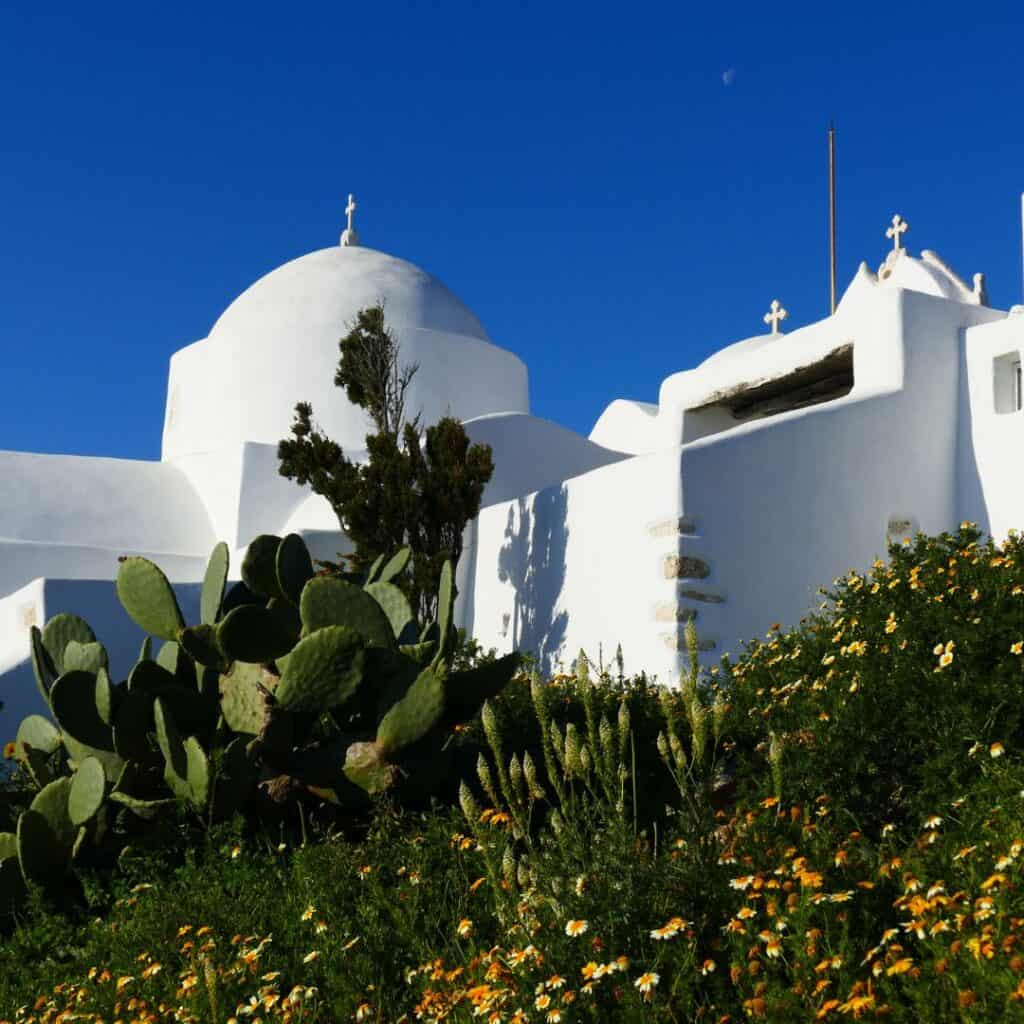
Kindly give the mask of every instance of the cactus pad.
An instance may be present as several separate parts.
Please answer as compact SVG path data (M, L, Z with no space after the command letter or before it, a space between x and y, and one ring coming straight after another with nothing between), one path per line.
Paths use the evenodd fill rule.
M185 628L180 635L179 642L189 656L198 664L221 671L227 668L230 660L221 649L217 641L217 627L206 622L197 626Z
M315 574L310 554L304 542L298 534L292 533L283 538L276 554L276 571L279 588L287 600L297 607L299 603L302 590L308 580L312 578Z
M63 733L84 745L101 750L113 751L114 747L111 726L103 720L96 702L96 678L89 672L77 670L59 676L51 691L51 701L54 713Z
M361 637L349 627L338 625L327 625L299 641L289 656L286 666L275 691L278 704L293 711L317 711L326 710L344 703L358 690L363 678L364 649Z
M231 670L220 677L220 706L226 723L233 732L254 735L258 734L263 726L265 714L264 699L258 685L264 678L259 664L237 662L232 665Z
M443 716L445 695L443 680L433 670L425 669L400 700L394 703L378 724L377 745L383 752L390 754L412 745L429 733Z
M100 668L109 669L108 655L102 643L98 642L83 643L76 640L72 640L67 643L64 652L63 666L65 672L75 670L83 670L95 674Z
M298 630L292 631L291 625L285 617L268 609L253 605L244 605L234 609L225 616L217 626L217 642L232 660L253 663L266 663L289 652L298 640Z
M102 806L104 799L106 778L103 766L95 757L86 757L79 766L72 779L68 795L67 808L70 820L74 825L79 826L92 819Z
M39 691L48 705L50 690L59 673L51 655L42 640L42 633L37 626L31 626L30 631L30 637L31 659L33 672Z
M216 622L223 598L230 560L228 545L224 542L219 542L214 547L209 558L204 576L200 598L200 619L203 624L211 625Z
M400 637L409 623L414 621L414 615L408 600L399 588L389 582L377 581L367 585L364 589L379 605L387 617L394 637Z
M263 534L258 536L249 544L241 566L242 579L250 591L265 598L284 596L278 583L276 563L278 549L281 543L281 538L275 535Z
M303 589L300 604L300 612L304 628L308 634L327 626L344 626L353 630L363 638L367 645L386 647L393 646L394 636L386 614L379 604L365 591L356 585L334 577L314 577Z
M438 660L445 657L451 652L454 631L453 626L453 616L455 591L453 570L451 560L446 560L441 570L438 599L438 611L439 647L437 656Z
M450 674L445 682L445 709L443 721L447 727L469 720L479 711L485 700L493 697L502 691L514 675L522 660L518 653L512 653L488 664L483 664L473 669Z
M179 631L186 626L173 590L165 575L154 563L140 556L125 557L120 564L115 584L119 599L134 622L147 633L165 640L175 640Z
M344 775L351 782L367 793L372 795L384 792L393 786L399 777L399 769L394 765L387 763L376 743L370 742L357 742L348 747L344 764Z
M411 555L411 550L408 546L398 551L381 569L375 581L385 583L389 582L402 573L408 565Z
M66 848L50 826L45 816L37 811L30 809L19 816L17 827L18 859L24 881L33 881L45 884L55 880L65 873L70 863L70 850Z
M69 641L77 641L81 643L91 643L96 641L96 636L85 620L71 613L61 613L48 620L42 631L42 641L58 674L64 674L64 651Z

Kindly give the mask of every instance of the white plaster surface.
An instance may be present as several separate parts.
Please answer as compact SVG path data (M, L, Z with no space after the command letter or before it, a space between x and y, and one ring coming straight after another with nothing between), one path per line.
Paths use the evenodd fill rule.
M410 360L421 362L413 396L427 423L448 412L462 418L472 439L492 445L496 468L478 519L467 526L457 577L457 617L485 647L534 649L547 669L571 662L580 648L609 662L621 642L628 668L674 683L687 657L682 645L685 618L693 614L705 666L779 621L791 626L820 603L819 589L850 568L864 570L903 529L938 533L970 518L999 541L1024 525L1024 411L1013 407L1007 375L1024 350L1024 318L988 308L981 278L969 285L933 252L916 259L896 248L875 273L862 263L832 316L782 335L762 334L726 345L698 366L666 377L656 403L611 401L587 438L530 414L526 368L516 356L492 344L476 317L437 280L396 258L348 244L302 257L265 276L231 305L206 338L172 357L161 463L0 452L0 466L11 496L0 512L0 735L38 701L27 660L27 626L67 609L88 618L123 675L142 641L112 595L118 554L145 554L163 567L192 602L214 542L225 539L232 553L232 580L248 543L258 532L301 533L317 558L333 560L350 546L325 499L279 476L276 442L289 435L294 403L310 399L316 422L354 458L364 457L365 418L332 385L340 337L357 310L381 299ZM852 344L853 385L848 394L814 405L738 421L721 397L789 376Z

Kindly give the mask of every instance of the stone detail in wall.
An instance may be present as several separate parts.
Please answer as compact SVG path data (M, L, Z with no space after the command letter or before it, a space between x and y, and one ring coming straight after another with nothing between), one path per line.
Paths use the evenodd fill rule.
M678 595L682 598L708 603L724 603L726 599L725 596L716 593L689 588L680 588Z
M697 522L694 516L681 516L659 521L648 526L648 532L650 536L655 537L686 535L691 535L697 533Z
M20 616L22 624L26 629L38 624L37 619L37 611L34 603L22 605L20 611Z
M697 615L697 609L684 607L670 602L661 602L655 606L655 620L661 622L685 622L694 620Z
M688 649L684 630L674 633L667 633L661 634L665 646L674 651L687 651ZM697 645L697 651L707 651L715 649L717 645L715 640L710 638L698 636Z
M666 555L664 561L664 575L665 579L682 578L702 579L710 576L710 567L703 561L695 557L686 555Z

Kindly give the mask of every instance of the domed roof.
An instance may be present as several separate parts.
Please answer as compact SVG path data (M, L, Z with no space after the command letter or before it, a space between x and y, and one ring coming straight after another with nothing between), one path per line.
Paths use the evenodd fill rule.
M254 328L262 335L279 330L283 342L305 328L315 331L328 327L338 331L338 339L360 310L384 300L387 323L402 327L421 328L490 341L480 321L443 283L410 262L354 244L324 248L293 260L266 274L235 299L213 326L209 339L243 336Z

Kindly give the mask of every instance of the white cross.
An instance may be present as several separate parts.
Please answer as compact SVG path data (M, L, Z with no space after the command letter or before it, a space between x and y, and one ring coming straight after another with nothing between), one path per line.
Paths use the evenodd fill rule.
M353 229L353 215L357 207L354 198L353 194L349 194L348 199L348 203L345 209L346 214L348 219L347 224L347 228L350 233Z
M893 239L893 251L896 252L900 251L901 247L900 243L901 237L909 228L908 224L899 214L895 214L892 219L891 225L886 231L886 237Z
M788 316L788 311L783 308L777 299L773 299L771 303L770 311L763 316L764 323L771 325L771 335L778 335L782 333L779 328L779 323Z

